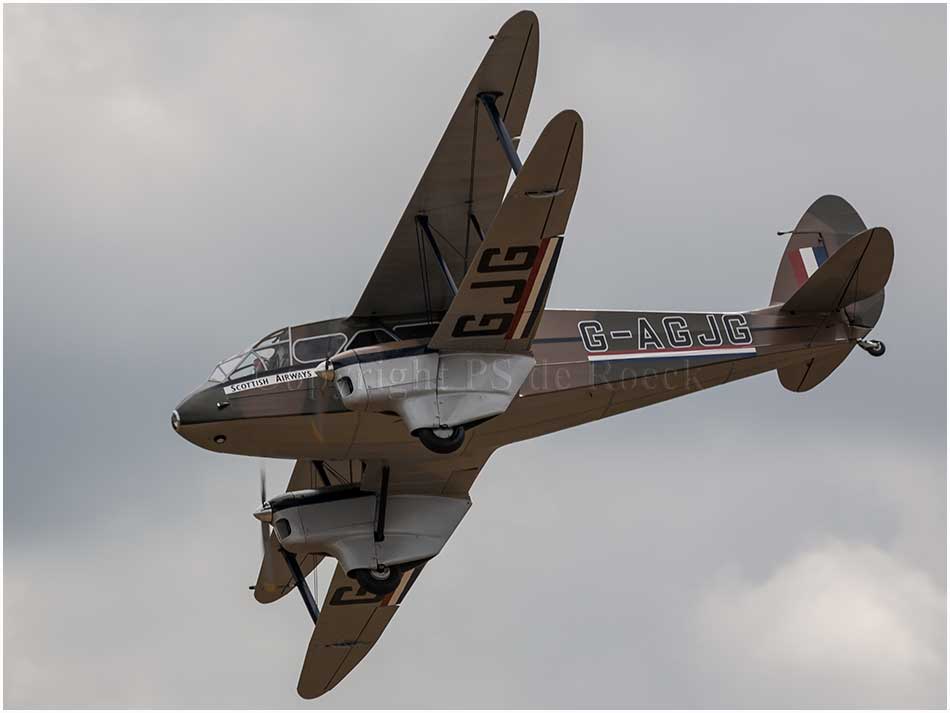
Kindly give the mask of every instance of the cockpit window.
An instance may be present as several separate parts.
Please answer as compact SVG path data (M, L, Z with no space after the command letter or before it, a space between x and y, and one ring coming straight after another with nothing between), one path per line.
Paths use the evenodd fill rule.
M221 362L216 366L208 380L215 382L223 382L227 380L228 376L243 358L244 352Z
M269 373L285 367L290 366L289 357L289 344L285 342L276 346L260 347L255 347L251 349L229 375L229 381Z
M296 362L307 363L320 362L337 353L346 341L346 336L339 333L327 335L309 337L296 340L293 346L293 357Z
M289 337L289 330L285 328L271 333L260 340L252 347L235 356L223 361L217 365L209 378L210 381L217 382L231 381L272 372L291 365Z

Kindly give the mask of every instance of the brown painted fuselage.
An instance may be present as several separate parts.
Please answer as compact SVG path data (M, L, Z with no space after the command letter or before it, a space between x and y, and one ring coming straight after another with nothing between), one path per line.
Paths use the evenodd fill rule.
M851 325L841 313L796 316L783 313L776 306L744 313L572 310L546 309L532 348L537 363L507 412L469 429L463 446L453 458L482 461L497 447L621 413L771 370L801 365L803 378L814 359L841 361L868 330ZM356 459L430 460L436 457L411 436L396 415L345 410L334 386L315 375L306 364L296 363L272 373L269 380L250 377L230 383L208 383L188 396L178 407L179 433L198 446L217 452L276 458L333 460ZM383 344L339 352L333 359L349 358L367 362L425 352L427 339L394 340ZM309 324L309 333L354 332L376 326L398 335L391 325L351 324L349 319Z

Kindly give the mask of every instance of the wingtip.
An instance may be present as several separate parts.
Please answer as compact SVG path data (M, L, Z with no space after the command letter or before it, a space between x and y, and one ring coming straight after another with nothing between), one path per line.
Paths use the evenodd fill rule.
M583 135L584 122L581 116L576 110L570 109L566 109L561 111L549 120L541 134L556 130L559 126L574 125Z
M326 693L325 689L324 691L315 692L307 690L298 684L297 691L299 697L305 700L313 700L317 698Z
M509 18L509 21L516 19L523 22L530 22L535 25L539 24L539 19L536 13L529 9L525 9L516 13Z
M493 39L503 34L511 33L516 31L525 32L531 27L537 28L539 24L538 16L532 10L522 10L508 18L497 32L491 36Z
M583 120L579 113L573 109L565 109L558 113L554 118L560 120L566 120L569 118L579 124L583 125ZM565 119L561 119L561 117L565 117Z

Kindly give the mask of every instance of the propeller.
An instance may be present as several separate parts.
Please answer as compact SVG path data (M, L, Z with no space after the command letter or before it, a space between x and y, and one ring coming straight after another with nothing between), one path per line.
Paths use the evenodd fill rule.
M259 471L260 483L260 495L261 509L263 510L267 502L266 487L266 471L262 464ZM262 556L266 554L267 547L267 543L270 533L270 524L261 519L261 532Z
M275 564L274 555L268 556L268 552L272 526L270 505L267 498L266 471L262 462L259 472L261 508L253 514L261 523L262 575L266 581L273 582L278 576L274 570ZM313 571L314 576L313 587L314 592L318 592L317 566L314 566ZM287 558L293 559L295 555L285 552L277 543L277 549ZM313 555L308 555L304 559L305 563L308 557L317 557ZM314 602L314 609L319 612ZM288 567L292 566L289 561Z
M267 556L268 542L271 532L270 517L257 517L260 521L261 531L261 548L262 562L265 569L264 573L268 580L272 580L274 576L272 558ZM259 471L260 485L260 497L261 507L256 516L268 510L266 480L266 471L264 465L262 464Z

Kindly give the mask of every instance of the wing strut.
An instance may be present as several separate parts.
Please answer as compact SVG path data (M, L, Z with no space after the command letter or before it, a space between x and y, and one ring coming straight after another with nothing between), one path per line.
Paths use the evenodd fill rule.
M454 297L458 292L458 288L431 230L427 214L416 215L416 221L426 236L451 292Z
M388 497L388 492L390 469L388 465L382 468L381 484L380 489L377 494L375 523L374 532L374 541L378 543L385 539L385 525L386 505Z
M522 170L522 163L518 155L512 139L498 111L496 104L496 99L501 96L502 92L481 92L478 96L485 108L512 169L516 175Z
M509 132L500 115L496 103L496 99L501 96L502 92L483 92L477 95L484 107L491 122L510 165L516 176L522 170L522 164ZM417 225L425 235L441 270L453 298L458 294L458 287L436 241L429 223L429 215L419 214L415 216ZM484 243L484 235L474 213L470 211L469 218L480 240ZM424 289L428 288L424 280Z
M485 238L480 225L474 213L470 211L469 218L471 223L475 230L480 242L484 242Z
M318 620L320 612L305 578L300 568L295 555L285 550L281 546L280 550L295 581L296 586L315 625Z

